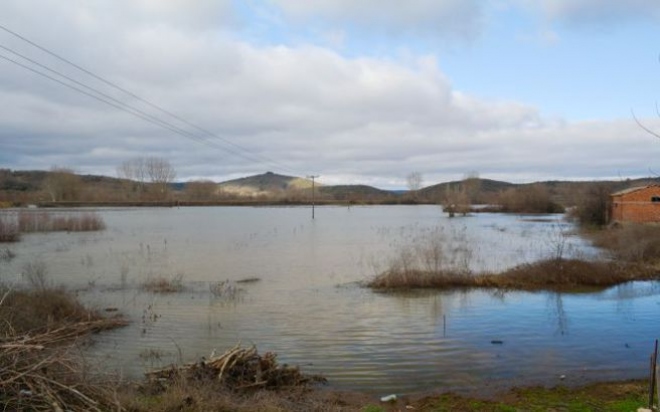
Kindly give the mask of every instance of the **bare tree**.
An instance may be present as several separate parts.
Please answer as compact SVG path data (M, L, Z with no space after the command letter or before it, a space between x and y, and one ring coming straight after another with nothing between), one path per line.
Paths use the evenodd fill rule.
M150 183L156 198L162 199L166 198L169 192L168 185L173 182L177 172L168 160L156 157L140 157L122 162L117 168L117 173L120 178L126 179L129 186L140 196L147 191L146 181Z
M214 182L209 180L198 180L196 181L191 181L186 183L185 188L186 197L190 200L199 201L207 201L212 199L216 197L216 193L218 189L218 185Z
M447 185L446 189L445 200L443 204L443 210L449 214L449 217L454 217L457 212L465 216L470 212L470 200L466 191L466 187L462 184L454 184L452 185Z
M126 185L129 192L136 192L139 198L145 192L146 172L145 159L141 157L124 161L121 165L117 167L117 174L119 178L126 180Z
M407 183L407 186L410 191L417 191L422 188L423 177L421 173L419 172L411 172L411 173L407 175L406 179Z
M43 189L50 195L52 202L61 201L75 201L79 199L81 188L81 179L76 175L72 169L54 166L53 166L45 179L43 183Z
M150 157L145 160L146 173L150 181L153 185L159 198L163 198L167 197L168 191L168 185L173 182L173 181L176 176L176 171L168 160L156 157Z
M409 190L409 199L416 201L418 197L418 192L421 188L423 179L421 172L412 172L407 175L406 179L407 183L407 186Z

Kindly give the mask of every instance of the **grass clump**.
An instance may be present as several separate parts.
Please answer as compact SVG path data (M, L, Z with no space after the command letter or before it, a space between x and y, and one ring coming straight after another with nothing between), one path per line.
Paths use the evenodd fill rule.
M65 231L74 232L97 231L104 230L106 226L103 220L98 213L92 212L69 212L65 214L58 214L42 211L35 212L29 211L21 211L18 215L18 222L19 230L26 233L33 232L42 232Z
M183 274L178 274L170 278L162 276L156 277L151 277L145 281L142 285L142 289L149 292L154 293L163 294L176 293L180 292L184 290L183 279Z
M505 271L500 274L479 276L483 285L489 287L528 290L578 290L582 288L593 288L600 289L635 280L654 280L659 278L656 272L650 268L639 265L625 264L609 261L588 261L577 259L552 258L533 263L521 265Z
M565 258L565 240L563 236L551 242L553 250L549 258L531 263L522 264L499 273L476 273L470 270L471 247L465 238L447 239L434 233L421 241L415 240L410 246L402 247L397 258L391 261L389 267L366 283L368 287L378 290L389 290L423 288L445 289L460 288L487 288L525 290L578 291L584 289L600 289L635 280L660 280L660 226L632 224L589 233L595 246L607 249L611 258L594 261L571 258Z
M377 276L367 283L368 287L379 290L387 290L425 288L444 289L467 288L490 288L514 290L535 290L574 291L586 288L599 289L635 280L655 280L660 279L656 271L647 266L612 262L587 261L576 259L553 258L532 263L520 265L497 274L488 273L478 274L467 272L440 271L436 272L418 270L406 271L389 270Z

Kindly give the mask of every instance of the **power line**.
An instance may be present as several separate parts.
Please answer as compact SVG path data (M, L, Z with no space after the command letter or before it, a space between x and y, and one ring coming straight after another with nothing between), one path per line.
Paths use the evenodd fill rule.
M31 59L11 49L0 45L1 48L69 81L95 93L99 95L94 95L28 66L2 55L0 57L6 60L55 82L121 110L129 113L151 123L183 136L206 144L215 143L207 139L210 137L219 140L225 144L234 147L235 149L213 145L219 148L233 154L258 163L267 163L294 174L300 174L264 155L250 153L250 150L197 125L118 85L28 39L20 34L0 24L0 29L10 34L55 58L71 66L105 84L127 95L144 103L150 107L179 121L196 130L203 133L206 137L202 137L120 101L92 87L87 85Z
M232 149L219 146L214 142L196 135L171 123L150 114L140 109L125 103L109 95L42 64L9 48L0 44L0 48L9 52L47 71L63 78L74 84L87 90L84 90L60 80L38 70L21 63L4 55L0 54L0 58L4 59L23 68L57 83L123 111L182 136L195 140L200 143L220 149L255 162L263 162L259 158L248 153L242 153Z

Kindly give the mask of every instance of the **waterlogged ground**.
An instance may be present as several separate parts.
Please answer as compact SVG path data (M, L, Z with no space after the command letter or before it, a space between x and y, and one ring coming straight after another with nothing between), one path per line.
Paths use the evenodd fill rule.
M187 362L234 346L256 344L261 351L276 351L282 362L301 365L305 371L325 374L333 387L377 393L409 393L485 386L495 389L528 383L579 383L589 380L615 379L644 376L653 339L659 329L660 285L636 282L593 294L569 294L477 291L377 294L357 284L384 269L403 247L433 238L442 240L457 262L474 270L494 271L549 256L595 256L597 252L571 233L573 227L553 216L531 218L488 214L450 220L433 206L379 206L375 207L318 207L314 222L308 208L197 208L100 210L108 229L97 233L32 234L24 236L21 243L10 246L17 258L0 263L0 275L5 283L25 283L25 264L44 261L49 281L76 289L83 300L101 309L117 309L132 318L130 327L100 335L89 354L106 362L106 367L135 377L145 369L183 360ZM169 294L146 293L140 285L159 277L181 281L183 292ZM260 278L257 282L239 283L246 278Z

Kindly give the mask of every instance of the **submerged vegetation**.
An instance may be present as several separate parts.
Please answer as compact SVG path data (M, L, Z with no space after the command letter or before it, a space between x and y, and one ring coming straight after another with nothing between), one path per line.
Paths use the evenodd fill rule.
M470 245L464 238L450 239L435 234L422 242L414 242L409 246L401 249L397 258L390 262L389 267L367 282L367 286L377 290L388 290L422 288L449 289L456 288L491 288L513 290L540 290L563 291L604 288L635 280L660 280L658 265L660 261L660 227L656 226L630 224L588 233L593 243L607 251L611 257L594 261L564 257L566 243L561 232L551 242L552 250L551 257L535 262L522 264L498 273L475 273L469 269Z
M74 212L58 213L46 211L23 211L16 212L4 212L0 217L0 242L15 242L20 240L20 233L51 232L61 231L74 232L97 231L105 230L105 224L100 215L94 212Z
M142 289L149 292L154 293L162 294L175 293L180 292L184 290L183 279L183 274L178 274L174 276L169 278L164 276L152 277L148 278L142 285Z
M65 214L60 214L44 211L33 212L29 211L21 211L18 215L18 220L19 230L24 233L37 232L45 232L64 231L75 232L94 231L105 230L105 225L101 217L96 212L68 212Z

